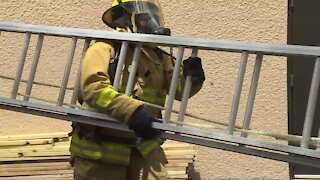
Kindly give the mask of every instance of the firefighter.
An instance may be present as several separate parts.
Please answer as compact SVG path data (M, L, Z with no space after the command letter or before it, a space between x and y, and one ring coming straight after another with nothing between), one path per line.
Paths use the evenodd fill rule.
M160 145L165 141L159 137L159 132L152 128L152 122L161 117L160 110L144 106L142 101L164 106L166 95L170 86L174 65L171 56L155 46L142 46L135 85L133 91L133 95L129 97L123 93L127 84L134 48L133 44L129 45L122 74L120 91L116 91L112 85L114 71L112 67L116 61L119 50L119 42L113 41L99 40L88 49L83 61L81 73L81 93L84 101L83 106L97 110L110 116L128 125L132 132L125 132L110 128L104 128L82 124L78 124L74 126L70 148L74 170L74 179L79 180L107 180L166 179L167 173L164 166L167 162L164 152ZM103 14L103 22L119 32L142 33L147 34L170 35L170 30L164 27L160 6L157 0L114 0L113 6ZM185 59L178 85L176 99L181 99L185 76L192 75L192 80L191 96L199 91L205 79L200 57Z

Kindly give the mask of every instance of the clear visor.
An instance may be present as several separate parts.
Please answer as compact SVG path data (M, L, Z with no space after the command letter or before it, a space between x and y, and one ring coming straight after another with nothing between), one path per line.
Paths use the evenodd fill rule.
M132 14L132 24L136 27L138 32L145 33L149 33L151 34L161 27L164 27L164 22L162 13L160 5L158 1L156 0L146 0L142 1L136 0L138 1L132 1L125 3L120 3L119 5L124 9L131 14Z

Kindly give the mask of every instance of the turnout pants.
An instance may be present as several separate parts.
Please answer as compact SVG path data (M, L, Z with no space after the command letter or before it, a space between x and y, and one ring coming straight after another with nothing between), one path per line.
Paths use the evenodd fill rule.
M167 176L167 172L164 166L167 162L163 149L160 146L150 153L147 158L143 158L137 150L135 149L132 150L130 163L126 166L112 163L108 163L96 160L87 159L77 156L74 157L74 179L77 180L164 180Z

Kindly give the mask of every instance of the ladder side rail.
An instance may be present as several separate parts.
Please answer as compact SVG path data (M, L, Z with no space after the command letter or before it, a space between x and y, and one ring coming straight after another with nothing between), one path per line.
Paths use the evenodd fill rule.
M130 71L128 80L125 92L126 95L131 96L134 86L136 78L136 75L140 58L142 45L141 43L140 43L136 45L133 56L132 65L131 63L131 68L129 68L129 72Z
M31 93L33 85L36 72L40 57L41 52L44 39L44 35L39 33L38 40L35 52L33 61L31 70L29 76L25 93L27 95L31 95ZM24 99L24 101L29 101L30 98L27 96L25 96Z
M258 53L256 56L256 60L253 74L251 82L251 84L249 92L249 96L247 102L247 107L245 112L245 116L243 124L243 128L247 130L249 129L250 124L253 110L256 93L257 90L260 73L263 59L263 55L262 53ZM243 137L247 137L249 135L246 133L241 133L242 138Z
M206 138L214 140L222 141L239 144L252 146L264 149L289 153L312 157L320 159L320 152L316 150L307 149L303 149L299 147L291 146L286 145L267 142L235 136L223 134L216 133L208 131L201 130L193 128L179 127L171 125L160 123L153 123L153 127L163 130L202 138ZM108 116L104 114L93 112L81 110L72 109L68 108L49 105L45 105L37 103L27 102L19 100L8 99L4 98L0 98L0 107L3 109L9 109L11 104L13 108L9 110L25 112L32 114L43 116L56 118L64 120L70 115L75 118L71 120L79 123L79 120L89 118L93 118L100 119L99 123L100 122L107 122L119 124L119 122ZM94 122L90 120L91 121L82 121L85 123L90 124ZM104 127L104 124L96 124L96 125ZM36 111L38 113L33 113Z
M320 128L319 126L318 136L320 139ZM320 146L318 146L317 149L318 150L320 151Z
M75 105L78 99L78 95L80 91L80 83L81 73L82 63L86 52L89 47L91 40L86 38L84 43L82 52L79 65L77 73L76 81L75 81L73 93L71 101L71 105Z
M169 96L165 105L165 112L164 119L163 123L170 123L171 113L172 113L173 105L176 93L176 89L177 89L180 72L180 69L184 53L185 47L181 46L178 48L178 52L175 64L170 86L169 92Z
M62 106L63 104L66 91L70 74L73 61L76 47L78 38L76 37L72 37L72 39L70 43L70 46L68 52L68 56L64 73L63 79L62 81L60 90L57 102L57 106Z
M27 32L31 32L35 34L43 34L55 36L66 37L71 37L75 36L81 39L87 38L100 39L104 39L124 41L139 42L146 44L153 43L153 44L162 45L172 46L197 47L201 50L212 50L232 52L237 52L241 53L244 51L254 54L258 53L262 53L265 55L288 56L288 55L309 56L320 57L320 47L306 46L297 45L275 44L260 43L248 42L232 41L226 40L211 40L195 38L164 36L144 34L116 32L107 31L103 30L81 29L77 28L69 28L49 26L44 26L25 24L2 22L0 22L0 31L7 31L24 33Z
M101 116L97 119L95 117L85 116L81 116L82 110L67 109L63 107L51 106L39 104L36 106L37 103L26 102L18 100L12 100L0 98L0 108L3 109L42 116L54 118L68 121L77 122L81 123L94 125L102 127L112 128L123 131L129 131L127 127L122 125L113 123L112 118L106 116L106 115L96 113ZM320 161L317 159L308 157L300 156L296 156L292 157L278 152L271 152L267 150L265 151L261 148L256 149L249 146L239 146L237 143L233 144L227 144L222 141L217 141L214 139L205 139L194 136L187 136L176 134L166 133L161 136L167 139L176 140L208 147L216 148L240 153L250 155L281 161L290 162L316 167L320 167ZM68 110L67 114L63 113L56 109ZM153 123L156 128L163 123ZM45 111L41 111L47 107L51 107ZM171 130L166 128L162 129ZM82 112L86 114L88 112ZM12 106L9 105L12 103Z
M90 111L82 109L78 109L66 108L62 106L57 106L53 105L43 104L35 102L28 102L20 100L11 99L5 98L0 97L0 104L18 107L25 107L28 109L35 109L41 111L45 114L49 112L61 114L66 115L68 114L77 116L81 117L85 117L98 119L108 121L114 123L120 123L120 122L106 114L101 113L94 111Z
M192 85L191 76L187 76L185 80L184 91L182 97L179 114L178 118L178 122L182 122L184 121L186 111L188 103L189 97L190 97L190 93ZM191 57L197 57L198 53L198 49L197 48L193 48L192 52ZM182 124L178 124L178 126L183 126L183 124L181 123Z
M4 101L0 99L0 108L12 111L30 114L34 115L39 116L54 118L58 120L62 120L81 123L86 124L102 127L111 128L123 131L130 131L127 127L123 125L118 123L119 122L114 119L102 114L96 113L91 113L89 114L85 111L80 111L73 109L68 108L69 111L66 111L67 108L59 106L46 105L34 103L29 102L27 103L23 101L17 102L11 102L3 103Z
M123 41L121 46L121 50L120 51L118 64L116 70L115 76L113 84L113 86L115 89L115 90L119 91L120 87L120 83L123 67L124 64L126 59L127 49L128 51L129 42L127 41Z
M18 65L14 82L13 89L12 88L11 98L16 99L20 83L23 71L26 58L29 47L31 35L32 34L29 32L25 33L25 34L24 40L20 57L20 60Z
M212 140L197 138L189 136L185 136L177 134L171 134L167 133L162 135L163 138L177 141L182 142L194 144L206 147L224 150L239 153L258 157L265 158L278 161L287 162L291 162L291 163L304 165L319 168L320 166L320 162L318 159L301 156L293 156L289 154L283 153L277 153L268 151L264 151L261 149L254 148L249 146L240 146L236 144L228 144L221 142Z
M236 123L236 119L238 111L241 95L244 79L247 64L249 53L244 51L242 54L240 65L240 66L237 79L236 84L234 91L233 98L229 120L229 124L228 129L230 135L233 135L235 128Z
M308 148L309 146L309 142L311 135L312 127L314 119L315 109L316 111L316 105L318 93L320 82L320 57L318 57L315 62L314 70L312 80L307 107L305 120L304 124L302 140L301 144L301 148Z
M267 142L235 136L223 134L220 134L208 131L201 130L193 128L179 127L171 125L160 123L153 123L153 127L163 130L198 137L205 138L222 141L239 144L248 145L255 147L262 148L269 150L278 151L287 153L291 153L300 155L312 157L320 159L320 152L316 150L307 149L303 149L299 147L291 146L286 145ZM79 110L56 106L49 105L45 105L37 103L27 102L19 100L8 99L4 98L0 98L0 108L5 109L11 107L13 108L9 109L15 111L20 111L41 116L51 117L65 120L68 117L65 115L71 115L76 118L72 119L72 121L79 122L79 120L89 118L93 118L100 119L99 123L100 122L107 122L119 124L119 122L108 116L104 114L87 111ZM87 124L91 124L93 121L83 121ZM105 126L102 124L95 124L101 126Z
M157 129L181 134L194 136L198 137L211 139L228 142L231 143L235 143L239 145L247 145L255 147L269 150L274 151L278 151L286 153L291 153L306 156L312 157L320 159L320 152L316 150L308 149L303 149L299 147L286 145L284 144L280 144L254 139L246 138L244 137L225 134L218 133L206 130L202 130L195 128L184 127L180 127L175 125L159 123L153 123L153 127Z

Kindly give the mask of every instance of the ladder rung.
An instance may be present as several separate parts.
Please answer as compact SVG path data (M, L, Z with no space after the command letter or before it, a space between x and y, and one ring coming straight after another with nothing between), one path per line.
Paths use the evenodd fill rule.
M140 44L138 44L135 48L133 56L132 65L131 63L131 68L129 70L130 72L128 81L125 92L126 95L131 96L135 81L137 69L138 69L138 65L140 57L142 45Z
M69 78L72 65L73 59L74 59L74 55L77 43L77 37L72 37L72 39L70 43L70 47L69 49L67 62L66 67L65 69L63 78L59 95L57 103L57 106L62 106L63 104L64 99Z
M259 53L258 53L256 57L255 67L254 70L251 82L251 88L250 86L249 96L247 102L247 108L245 114L245 118L243 124L243 128L245 129L249 129L252 115L255 98L258 84L260 74L262 63L263 58L263 54ZM242 133L241 136L243 137L247 137L247 133Z
M308 148L309 146L309 142L311 135L312 128L316 106L317 101L318 93L320 82L320 57L318 57L315 62L314 70L312 80L308 102L306 114L303 131L303 135L301 145L302 148Z
M187 107L189 96L190 98L190 92L192 85L191 78L193 77L189 76L187 76L185 81L184 90L181 102L180 111L178 118L178 122L183 122L184 120ZM198 53L198 49L196 48L194 48L192 52L192 53L191 57L197 57ZM178 126L182 126L184 124L178 124Z
M248 52L243 52L242 54L239 71L238 74L236 85L234 92L233 99L232 103L230 116L229 121L229 125L228 127L229 133L231 136L234 132L235 127L236 123L236 119L238 111L238 109L240 101L241 94L244 78L247 64L248 58Z
M27 95L31 95L32 88L36 72L40 57L41 52L44 39L44 35L39 33L38 40L37 44L33 61L31 70L29 76L25 93ZM27 96L25 96L24 99L24 101L29 101L29 97Z
M167 100L165 110L164 121L165 123L169 123L171 116L173 105L174 101L179 78L180 70L181 65L184 53L185 48L182 46L181 45L178 49L178 54L175 63L173 74L173 76L171 80L170 88L169 92L169 96Z
M71 104L74 105L75 105L78 98L78 94L80 90L80 82L81 74L81 70L83 59L87 50L89 47L90 43L90 39L86 39L84 43L83 50L82 52L80 61L79 65L76 79L74 87L73 96L72 94Z
M12 91L11 98L16 99L18 90L19 88L20 83L23 70L27 54L29 46L31 35L30 31L24 34L26 35L25 36L24 41L20 58L19 64L17 70L15 79Z
M119 60L116 70L116 72L114 80L113 85L116 91L117 89L117 92L120 88L120 83L122 72L123 69L122 69L126 59L126 56L128 48L129 42L127 41L123 41L121 47L120 53L119 56Z

